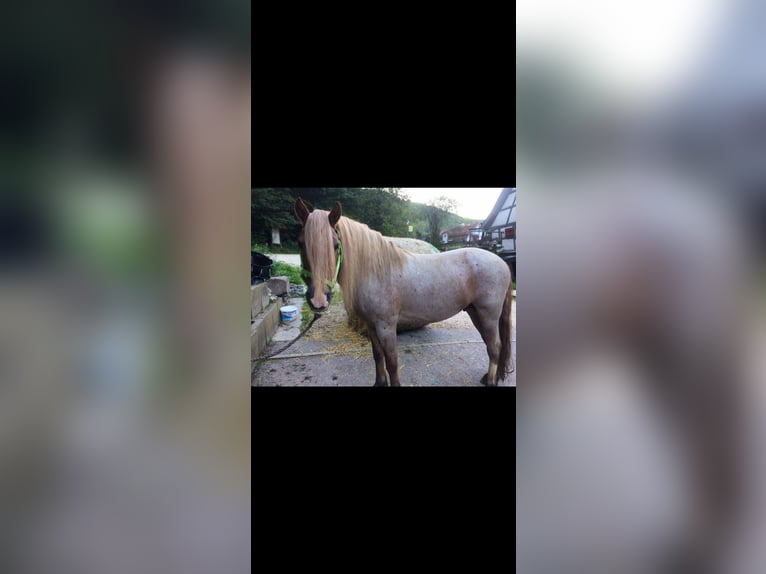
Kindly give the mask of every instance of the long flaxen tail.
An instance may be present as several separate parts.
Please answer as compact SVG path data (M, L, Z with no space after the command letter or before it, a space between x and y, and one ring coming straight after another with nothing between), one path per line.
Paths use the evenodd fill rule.
M509 284L501 315L499 322L499 327L501 347L500 352L497 373L497 381L503 380L507 374L515 371L515 366L512 357L512 316L513 284L512 280Z

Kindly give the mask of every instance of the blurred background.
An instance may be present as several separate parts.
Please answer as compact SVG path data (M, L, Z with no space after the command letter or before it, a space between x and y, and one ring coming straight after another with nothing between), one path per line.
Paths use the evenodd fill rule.
M517 512L516 517L517 571L522 573L579 572L599 573L700 572L757 573L766 569L766 432L764 264L766 241L766 77L764 62L766 6L754 0L611 2L595 0L573 3L548 0L516 2L517 187L523 190L521 298L516 443Z
M250 3L246 1L113 1L97 3L29 3L4 6L0 38L0 367L0 569L4 571L139 572L243 572L250 568L250 469L249 330L241 310L249 305L245 262L249 243L247 209L250 169Z

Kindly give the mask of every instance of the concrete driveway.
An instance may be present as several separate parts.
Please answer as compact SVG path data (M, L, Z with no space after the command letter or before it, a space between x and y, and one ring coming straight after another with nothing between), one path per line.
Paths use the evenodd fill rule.
M367 339L348 327L346 313L342 303L334 302L329 311L316 322L309 333L282 354L274 358L255 365L252 378L252 386L373 386L375 371L370 343ZM452 318L415 331L400 333L398 339L400 378L403 386L482 386L479 381L488 368L488 358L485 345L466 313L462 312ZM297 337L299 320L295 320L295 325L281 324L266 352L273 352ZM516 306L514 300L512 342L514 362L516 358L516 331L515 324ZM501 386L516 386L516 372L508 375ZM302 307L304 298L290 299L290 304Z
M273 260L283 262L300 267L301 263L300 254L271 254L267 256Z

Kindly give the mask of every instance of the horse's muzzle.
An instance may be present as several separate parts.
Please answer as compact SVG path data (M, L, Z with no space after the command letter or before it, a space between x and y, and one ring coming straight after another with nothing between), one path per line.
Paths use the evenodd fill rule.
M315 306L312 300L314 297L314 290L310 287L306 294L306 299L309 306L312 312L319 314L326 312L328 310L331 303L332 296L332 292L325 291L325 296L327 304L325 306L319 307Z

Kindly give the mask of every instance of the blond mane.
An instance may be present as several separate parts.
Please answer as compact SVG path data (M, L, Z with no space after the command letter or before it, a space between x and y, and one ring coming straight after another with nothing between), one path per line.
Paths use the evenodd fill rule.
M333 233L328 220L328 211L316 210L308 217L304 227L305 236L312 239L306 242L306 254L311 264L312 281L315 288L322 289L324 280L332 280L335 274L335 259L334 254L327 246L332 244Z
M344 304L349 315L356 316L357 290L361 278L371 276L382 282L388 280L392 272L401 270L408 255L407 252L366 225L342 216L337 225L340 233L343 250L343 262L340 268L339 279L342 289Z

